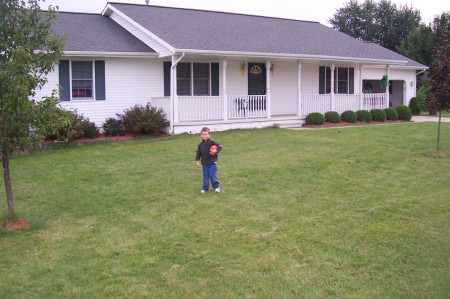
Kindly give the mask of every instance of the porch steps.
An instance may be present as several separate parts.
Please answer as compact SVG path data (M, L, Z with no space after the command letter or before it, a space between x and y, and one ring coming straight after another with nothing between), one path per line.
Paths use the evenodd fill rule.
M301 128L304 122L303 118L302 120L296 119L292 119L294 120L287 120L276 122L273 124L281 128L290 129L294 129Z

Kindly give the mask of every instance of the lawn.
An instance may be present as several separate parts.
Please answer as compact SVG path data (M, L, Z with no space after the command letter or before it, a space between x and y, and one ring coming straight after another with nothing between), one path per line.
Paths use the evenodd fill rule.
M222 192L201 194L201 171L194 166L195 148L200 139L198 135L183 135L165 138L145 138L125 142L54 149L12 158L11 167L17 213L31 222L31 229L15 232L0 230L0 298L334 298L450 298L450 201L450 156L435 157L436 123L408 123L347 128L300 131L272 128L257 130L239 130L212 134L212 138L224 144L219 163L219 176ZM442 123L441 150L450 153L450 123ZM3 191L0 197L0 213L5 217L7 207Z

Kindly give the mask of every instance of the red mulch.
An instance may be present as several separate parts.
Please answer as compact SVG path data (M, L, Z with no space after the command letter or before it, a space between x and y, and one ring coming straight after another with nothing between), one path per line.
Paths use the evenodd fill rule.
M303 124L302 127L311 128L317 128L338 127L349 127L354 126L375 125L385 124L398 123L402 123L407 122L409 121L399 120L394 121L392 120L385 120L387 121L383 122L372 121L368 123L366 122L360 122L358 121L354 123L350 123L348 122L342 121L339 123L324 122L324 124L320 125L311 125Z
M30 227L30 225L28 221L24 219L19 219L17 220L6 220L4 224L5 229L8 230L14 230L29 229Z

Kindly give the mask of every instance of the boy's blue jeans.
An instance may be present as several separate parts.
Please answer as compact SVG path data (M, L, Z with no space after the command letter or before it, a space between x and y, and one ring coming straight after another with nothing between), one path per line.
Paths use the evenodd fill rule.
M220 187L220 183L217 176L217 162L209 164L205 165L202 165L203 175L203 185L202 190L207 191L208 191L209 187L209 182L210 180L213 188L214 189L218 188Z

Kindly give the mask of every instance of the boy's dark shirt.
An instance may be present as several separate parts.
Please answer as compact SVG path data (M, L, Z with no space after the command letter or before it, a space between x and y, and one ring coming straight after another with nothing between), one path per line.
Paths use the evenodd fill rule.
M222 149L222 148L221 144L211 139L209 139L205 141L202 140L198 145L196 156L195 160L198 161L201 159L201 164L204 165L210 164L218 161L218 154ZM217 153L214 155L210 155L210 148L212 145L216 145L217 149Z

